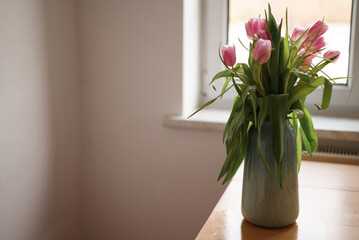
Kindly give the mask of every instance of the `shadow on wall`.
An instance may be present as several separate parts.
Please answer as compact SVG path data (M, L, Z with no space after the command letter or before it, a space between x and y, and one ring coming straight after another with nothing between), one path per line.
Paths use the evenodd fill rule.
M0 190L0 240L25 240L39 239L48 240L79 239L79 188L78 95L77 57L75 27L74 0L52 1L22 0L24 1L1 1L0 16L0 27L1 31L0 48L1 53L0 60L1 75L0 88Z

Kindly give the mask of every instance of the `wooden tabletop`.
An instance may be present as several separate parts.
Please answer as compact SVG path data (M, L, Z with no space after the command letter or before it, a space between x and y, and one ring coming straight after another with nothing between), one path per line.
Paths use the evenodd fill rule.
M303 161L299 176L299 183L300 213L296 223L284 228L276 229L269 229L258 227L244 220L241 211L242 176L243 168L241 167L238 173L229 185L209 217L196 239L197 240L258 240L262 239L269 240L292 240L296 239L305 240L359 240L359 166L342 164Z

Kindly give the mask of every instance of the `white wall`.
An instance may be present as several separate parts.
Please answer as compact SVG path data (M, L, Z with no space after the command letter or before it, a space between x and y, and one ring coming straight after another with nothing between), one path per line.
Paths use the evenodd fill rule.
M216 180L221 165L225 155L224 147L221 143L221 133L164 128L162 123L165 114L181 113L182 49L182 0L132 0L125 1L103 0L80 0L78 6L80 19L79 23L81 75L81 84L84 127L83 136L85 155L83 163L85 176L84 215L85 239L169 239L173 240L194 239L224 189Z
M163 128L163 119L166 114L180 113L182 100L182 1L176 0L133 1L97 0L0 0L0 240L155 239L194 239L224 188L215 181L225 155L220 132L209 132Z
M78 114L78 85L76 40L74 24L75 20L74 4L73 0L47 0L0 0L0 240L68 240L80 238L78 161L79 157Z

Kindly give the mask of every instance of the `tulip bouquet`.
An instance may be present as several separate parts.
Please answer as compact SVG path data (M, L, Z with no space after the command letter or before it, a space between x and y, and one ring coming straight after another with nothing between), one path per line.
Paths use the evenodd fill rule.
M310 154L316 151L318 144L317 137L313 127L311 116L304 104L307 95L314 91L320 85L323 89L322 105L316 105L320 111L328 108L331 97L333 79L323 72L323 68L330 63L334 62L339 58L340 51L326 51L321 57L326 45L323 35L328 30L328 25L322 21L318 21L308 29L295 28L290 37L288 32L287 13L285 21L286 25L284 36L281 36L283 18L278 25L269 7L264 18L252 18L244 25L248 37L251 41L249 48L245 47L239 39L240 44L249 51L248 63L236 63L235 45L225 45L220 47L219 56L226 69L215 75L210 84L220 78L226 78L221 93L215 98L205 103L194 113L190 117L223 96L228 90L234 87L238 95L234 99L232 110L224 130L223 137L227 151L227 156L220 173L218 180L225 176L223 184L233 177L246 155L248 144L248 132L249 126L254 125L258 130L257 147L263 163L268 171L272 174L262 152L260 135L262 124L269 119L272 136L272 150L276 165L276 175L280 184L282 183L282 167L284 124L288 119L296 132L298 168L300 168L302 149L302 139L306 150ZM315 64L311 61L315 58L320 60Z

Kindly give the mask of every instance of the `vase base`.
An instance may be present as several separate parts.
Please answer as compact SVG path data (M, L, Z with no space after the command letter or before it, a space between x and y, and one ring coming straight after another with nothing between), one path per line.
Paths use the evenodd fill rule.
M257 227L268 229L277 229L289 227L294 224L296 224L296 223L295 219L294 221L290 223L277 225L276 224L270 225L272 224L264 224L253 221L247 220L249 219L244 218L244 220L248 222L248 223L253 225Z

